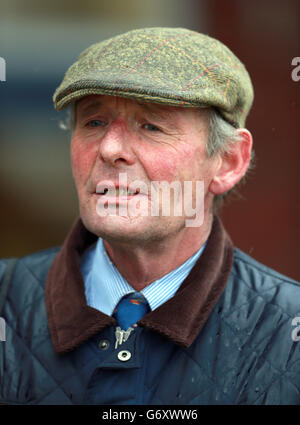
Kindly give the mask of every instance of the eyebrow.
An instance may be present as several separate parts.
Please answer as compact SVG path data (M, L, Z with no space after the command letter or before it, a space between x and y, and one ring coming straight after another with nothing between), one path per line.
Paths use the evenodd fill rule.
M81 113L79 114L87 114L92 112L101 106L102 106L102 104L99 100L95 100L89 103L85 106L83 106L79 112ZM77 109L78 111L78 108Z
M160 110L160 111L155 110L155 105L144 103L137 100L134 101L151 116L159 122L165 122L165 119L171 115L169 111L164 111ZM88 105L83 106L79 112L77 107L77 111L81 114L79 115L87 115L97 110L98 108L103 106L103 104L99 99L97 100L91 101L86 104Z
M155 107L156 105L149 104L136 101L138 105L142 107L148 113L159 121L165 121L166 118L171 116L171 115L170 111L162 111L164 110L157 111Z

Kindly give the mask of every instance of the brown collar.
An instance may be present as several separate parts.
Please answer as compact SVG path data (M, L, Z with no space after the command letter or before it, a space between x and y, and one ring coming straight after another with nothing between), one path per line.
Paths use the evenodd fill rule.
M137 323L141 326L159 332L176 343L185 347L189 346L197 336L225 287L231 270L233 258L233 245L220 220L216 216L205 249L190 273L178 290L175 296L155 310L149 313ZM62 247L52 263L47 278L45 295L49 329L55 351L61 353L72 350L106 327L117 324L115 319L87 305L85 295L83 278L80 269L80 258L86 248L97 240L97 236L89 232L83 225L82 220L78 219L73 226Z

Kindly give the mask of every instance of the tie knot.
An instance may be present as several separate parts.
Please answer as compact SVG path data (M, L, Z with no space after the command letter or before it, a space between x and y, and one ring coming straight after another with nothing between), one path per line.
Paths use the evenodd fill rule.
M128 328L132 326L146 314L150 309L149 305L145 297L141 293L135 292L136 293L127 294L120 300L115 309L113 315L116 319L119 325L123 330L127 330Z

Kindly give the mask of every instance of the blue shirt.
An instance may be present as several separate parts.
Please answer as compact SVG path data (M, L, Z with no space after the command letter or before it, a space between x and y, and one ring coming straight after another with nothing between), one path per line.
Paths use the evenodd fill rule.
M119 272L108 256L102 240L100 237L83 255L81 261L81 271L84 279L86 300L88 305L106 314L111 316L115 307L123 296L136 291ZM177 268L166 275L153 282L140 291L148 301L151 310L155 309L173 297L181 284L190 272L203 251L205 246L205 243L199 250L184 263Z

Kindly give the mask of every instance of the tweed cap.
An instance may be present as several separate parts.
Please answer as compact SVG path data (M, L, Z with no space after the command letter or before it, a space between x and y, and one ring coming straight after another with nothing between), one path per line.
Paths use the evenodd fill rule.
M55 108L59 110L63 109L73 102L87 95L96 94L124 97L145 102L151 102L165 105L187 107L215 107L225 119L236 127L243 127L253 101L253 87L248 73L245 67L235 55L223 44L217 40L200 33L182 28L145 28L130 31L101 42L94 44L81 53L78 59L67 71L62 82L56 90L53 97Z

